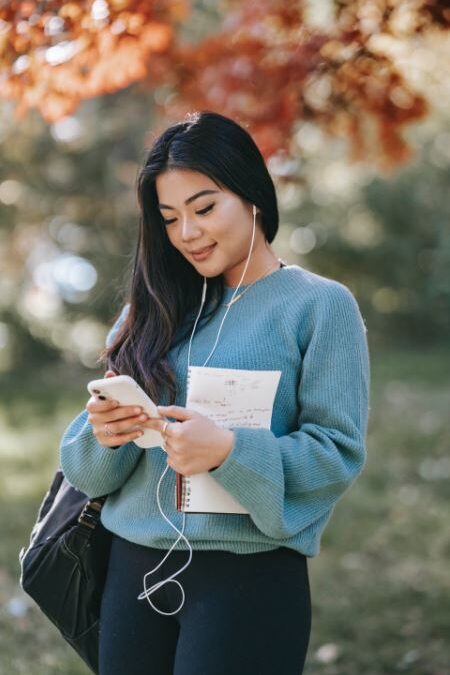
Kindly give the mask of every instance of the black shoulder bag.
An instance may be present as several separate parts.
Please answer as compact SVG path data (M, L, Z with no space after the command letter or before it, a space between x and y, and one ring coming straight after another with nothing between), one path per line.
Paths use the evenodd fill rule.
M106 497L90 499L82 492L71 486L59 468L39 510L36 522L32 530L28 548L22 548L19 555L21 570L20 583L23 589L57 627L64 638L77 652L94 673L98 673L98 656L100 604L107 570L112 534L100 523L100 512Z

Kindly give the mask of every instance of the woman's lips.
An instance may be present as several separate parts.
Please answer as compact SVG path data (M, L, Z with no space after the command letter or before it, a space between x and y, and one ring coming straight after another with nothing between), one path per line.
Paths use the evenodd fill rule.
M199 261L206 259L212 252L216 245L217 244L214 244L209 247L205 249L201 253L197 253L197 254L192 253L192 258L193 256L194 260Z

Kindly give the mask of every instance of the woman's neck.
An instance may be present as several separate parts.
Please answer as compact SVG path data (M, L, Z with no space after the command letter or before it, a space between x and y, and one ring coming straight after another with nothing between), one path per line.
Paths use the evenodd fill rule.
M241 285L247 285L270 273L279 267L280 263L278 258L268 245L255 257L256 250L252 255L244 277L242 281ZM246 258L241 263L228 270L227 269L223 274L226 287L237 287L241 279L246 263Z

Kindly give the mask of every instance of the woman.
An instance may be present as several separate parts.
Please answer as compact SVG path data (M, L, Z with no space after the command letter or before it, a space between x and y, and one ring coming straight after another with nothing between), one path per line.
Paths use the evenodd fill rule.
M109 335L104 356L109 376L128 373L160 404L161 419L143 417L131 408L92 399L67 429L61 442L61 464L68 481L91 496L108 494L101 521L114 535L101 613L100 674L199 675L298 675L302 672L310 633L311 613L307 558L318 555L321 535L337 501L363 468L368 410L368 353L364 326L356 301L346 286L298 267L280 262L271 247L279 226L275 189L261 155L249 134L234 121L205 111L169 128L154 142L139 176L140 229L127 303ZM273 405L270 428L224 427L186 406L187 366L281 372ZM188 544L183 538L169 557L159 564L175 541L173 528L162 516L158 504L179 529L184 515L174 509L175 471L186 476L207 472L248 511L244 514L187 513L185 534L194 552L186 567ZM156 567L156 585L185 565L179 578L185 593L184 603L176 583L163 583L152 595L152 606L138 598L145 573ZM141 449L133 442L144 427L161 431L165 447ZM157 481L169 466L161 487Z

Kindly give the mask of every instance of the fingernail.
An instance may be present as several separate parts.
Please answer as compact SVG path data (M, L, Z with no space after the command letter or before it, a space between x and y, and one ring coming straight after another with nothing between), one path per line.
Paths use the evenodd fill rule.
M136 414L140 414L138 413L142 412L142 408L138 407L136 407L135 409L134 407L134 413Z

